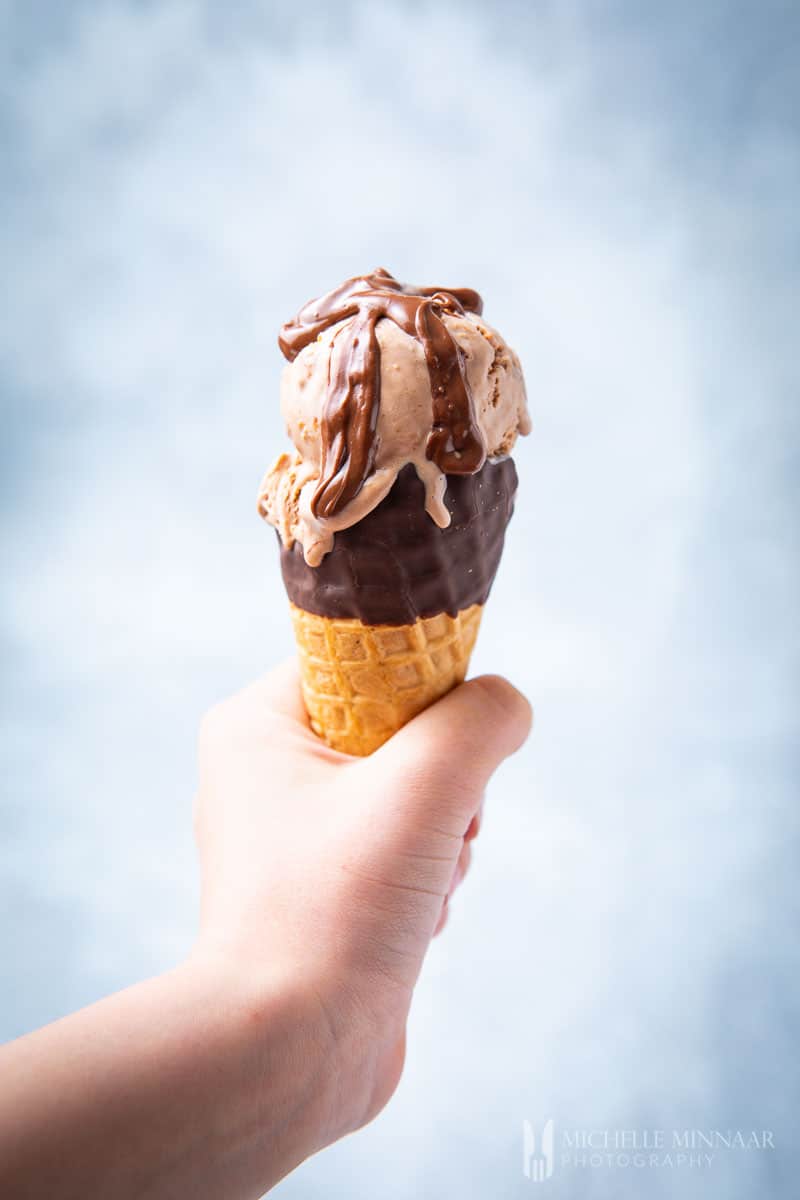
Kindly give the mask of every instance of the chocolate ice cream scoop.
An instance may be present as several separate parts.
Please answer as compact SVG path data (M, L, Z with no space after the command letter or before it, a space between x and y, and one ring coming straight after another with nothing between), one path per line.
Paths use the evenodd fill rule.
M359 522L386 497L403 467L411 463L424 486L424 508L440 529L451 519L444 497L448 476L474 475L488 458L508 455L518 434L530 431L523 377L517 356L482 318L482 298L471 289L415 288L380 270L354 278L317 300L311 301L282 329L279 342L288 362L281 385L281 408L296 453L281 455L264 478L258 502L262 515L278 528L285 546L299 541L307 564L317 566L331 549L335 533Z

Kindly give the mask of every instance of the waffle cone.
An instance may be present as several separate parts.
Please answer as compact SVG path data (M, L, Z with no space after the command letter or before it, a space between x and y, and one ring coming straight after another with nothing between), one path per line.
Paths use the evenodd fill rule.
M313 730L336 750L359 756L369 755L411 718L464 680L484 607L476 603L452 616L444 612L406 625L367 625L356 619L332 618L314 614L289 604L299 656L303 694Z

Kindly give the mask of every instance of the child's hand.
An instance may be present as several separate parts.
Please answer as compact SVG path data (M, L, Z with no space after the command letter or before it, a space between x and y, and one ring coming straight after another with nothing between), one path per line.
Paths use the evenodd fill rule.
M288 988L298 999L298 1018L306 1022L309 1044L324 1055L318 1137L320 1145L368 1121L384 1105L398 1084L403 1062L405 1028L412 992L431 938L445 921L448 901L466 871L485 786L495 768L524 742L532 720L528 702L505 680L490 675L462 685L410 723L368 759L354 759L330 750L309 730L294 665L286 665L212 710L204 721L200 742L200 779L196 824L203 879L201 933L194 957L267 992Z

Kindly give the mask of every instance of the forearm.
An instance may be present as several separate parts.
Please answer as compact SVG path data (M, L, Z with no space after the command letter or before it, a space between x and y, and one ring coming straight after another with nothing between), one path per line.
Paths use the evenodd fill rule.
M324 1096L320 1068L322 1057L314 1026L281 987L231 987L218 971L194 962L121 993L0 1049L0 1194L19 1198L58 1195L60 1200L140 1197L242 1200L259 1196L319 1146Z

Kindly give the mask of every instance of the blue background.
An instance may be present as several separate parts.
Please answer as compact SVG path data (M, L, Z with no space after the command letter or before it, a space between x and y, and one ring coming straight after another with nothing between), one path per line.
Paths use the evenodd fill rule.
M506 672L533 697L538 723L532 742L493 782L472 871L425 969L413 1010L407 1072L395 1100L373 1126L308 1163L276 1191L290 1197L523 1196L521 1120L571 1127L774 1129L775 1152L719 1154L709 1169L555 1169L552 1195L590 1197L787 1197L797 1194L798 876L798 350L800 17L794 3L395 3L0 3L3 313L0 323L4 564L1 605L3 658L0 1035L12 1037L177 961L193 939L197 887L190 826L197 721L205 707L292 651L273 538L254 513L257 483L284 440L277 408L277 326L312 294L379 264L414 282L473 285L524 363L535 432L519 449L520 500L473 666Z

